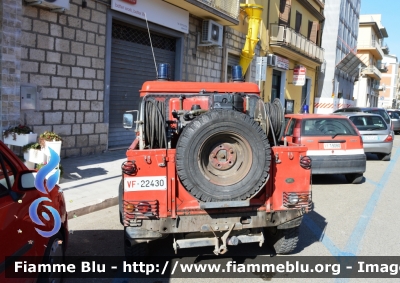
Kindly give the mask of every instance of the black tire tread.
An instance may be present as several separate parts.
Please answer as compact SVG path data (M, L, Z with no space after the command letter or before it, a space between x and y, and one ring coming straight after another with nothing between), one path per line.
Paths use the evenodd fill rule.
M263 168L262 176L258 180L257 185L248 190L237 199L228 199L231 200L245 200L256 194L262 187L269 175L271 156L270 145L267 137L262 129L256 121L255 121L249 116L241 112L229 110L214 110L201 115L195 119L189 124L187 125L181 134L176 147L176 163L178 175L185 189L198 199L205 202L220 201L227 201L225 200L217 199L207 194L199 188L200 186L193 183L187 173L187 169L184 163L185 153L185 149L192 141L192 136L196 134L205 124L218 120L220 118L226 118L232 121L236 121L240 120L245 122L248 127L253 129L262 141L265 155L268 165Z
M349 183L356 184L360 184L362 182L363 178L363 174L361 173L353 173L351 174L345 174L345 177L348 182Z
M383 153L379 153L378 155L377 153L378 159L380 159L382 161L390 161L391 159L391 153L387 154Z
M278 232L275 238L276 242L273 245L274 248L277 254L288 254L292 252L297 246L297 245L299 238L299 227L295 227L293 228L277 230Z
M129 247L125 245L125 257L129 258L145 256L148 256L149 254L148 244L146 243L138 243L140 244L136 244L132 245Z

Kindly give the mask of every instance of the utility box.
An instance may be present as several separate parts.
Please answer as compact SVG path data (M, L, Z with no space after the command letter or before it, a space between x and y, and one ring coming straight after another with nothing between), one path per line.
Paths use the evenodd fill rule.
M36 110L37 87L36 85L35 85L21 85L21 110Z

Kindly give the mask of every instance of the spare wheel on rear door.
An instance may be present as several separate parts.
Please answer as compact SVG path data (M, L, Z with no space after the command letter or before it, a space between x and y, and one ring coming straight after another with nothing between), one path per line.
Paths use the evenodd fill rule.
M268 179L271 159L270 144L262 128L249 116L240 112L231 110L213 110L198 117L185 127L179 138L176 149L176 160L178 175L183 185L193 196L202 201L207 202L241 200L246 200L257 194Z

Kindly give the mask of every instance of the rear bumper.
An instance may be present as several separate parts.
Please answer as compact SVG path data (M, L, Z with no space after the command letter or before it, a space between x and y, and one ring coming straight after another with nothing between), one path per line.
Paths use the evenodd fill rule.
M195 215L188 215L180 216L176 219L170 218L165 218L154 220L146 220L140 221L136 227L125 227L125 234L126 238L131 240L132 243L138 243L163 237L167 234L186 233L190 233L197 232L202 233L213 232L226 232L233 226L233 231L243 231L244 229L270 227L276 226L280 229L284 229L300 225L301 221L292 221L302 217L307 211L300 209L290 209L288 210L270 212L260 211L256 213L252 212L245 212L229 214Z
M328 155L320 156L315 156L309 155L312 160L312 174L337 174L360 173L364 173L366 169L366 158L365 154L357 154L355 155L338 155L326 156Z
M383 153L387 154L391 153L393 145L393 142L377 143L368 143L364 142L364 151L368 153Z

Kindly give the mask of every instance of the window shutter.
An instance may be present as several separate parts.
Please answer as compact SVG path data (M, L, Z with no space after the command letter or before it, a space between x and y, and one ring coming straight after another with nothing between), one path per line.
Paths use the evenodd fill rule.
M319 23L318 21L314 21L312 27L310 37L310 41L315 42L313 43L317 44L317 36L319 28Z
M290 18L291 4L291 0L280 0L280 7L279 24L281 25L285 25L289 26L290 24Z

